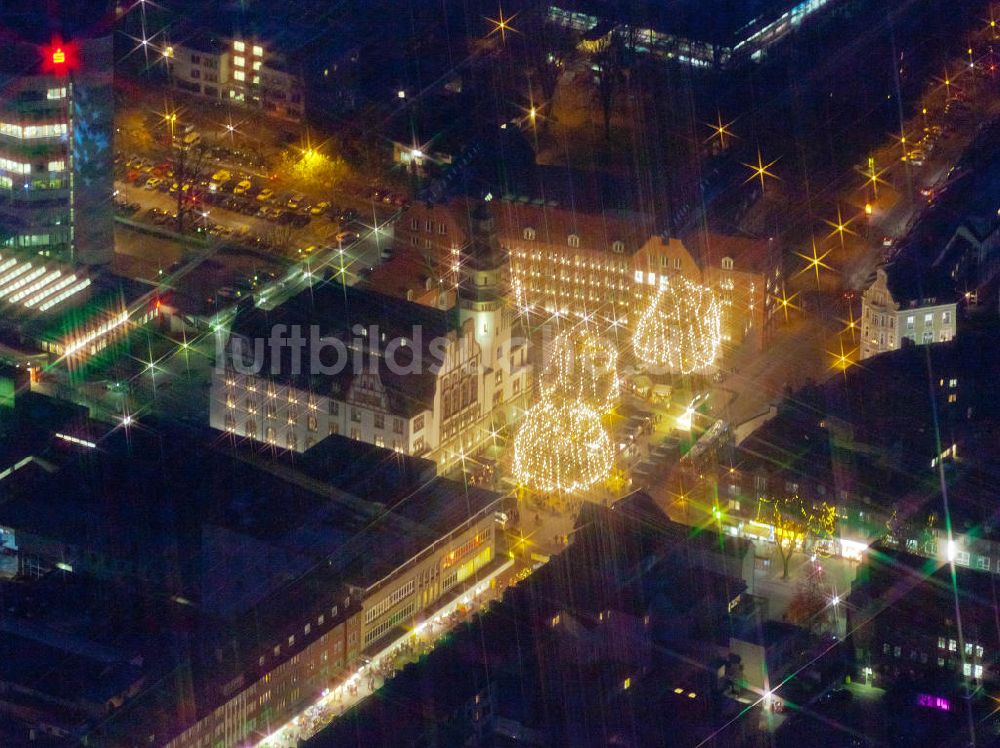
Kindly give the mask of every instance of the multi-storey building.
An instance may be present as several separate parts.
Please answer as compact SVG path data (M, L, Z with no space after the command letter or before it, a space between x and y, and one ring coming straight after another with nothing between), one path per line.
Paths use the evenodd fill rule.
M304 111L303 85L301 77L289 63L286 57L259 38L248 36L218 37L207 34L197 34L191 38L167 48L170 79L178 89L218 101L226 101L258 110L277 117L297 121L302 119Z
M676 274L715 290L723 306L723 339L736 345L753 331L762 331L771 315L780 274L770 242L711 233L697 235L684 240L654 233L650 222L641 215L591 214L562 208L511 201L493 202L500 242L510 255L512 294L518 308L556 316L601 318L627 324L662 280ZM396 226L400 241L423 254L433 281L446 288L454 284L461 269L459 249L464 240L464 203L457 201L441 205L414 205Z
M876 547L866 558L847 600L848 632L860 675L866 682L882 686L891 684L898 678L935 684L934 702L920 705L946 710L958 709L957 699L968 693L967 688L995 683L998 640L991 597L994 582L990 577L946 563L928 572L925 558L885 547ZM953 592L955 585L967 593L956 598Z
M730 8L722 15L695 0L679 0L671 13L660 16L651 13L645 20L632 14L624 16L614 3L582 3L571 0L561 0L549 7L548 13L550 20L577 31L594 33L594 29L619 27L641 41L641 49L655 55L697 67L729 68L760 61L773 46L793 33L805 20L821 11L832 0L774 0Z
M0 246L69 263L105 266L113 257L113 161L112 84L113 69L112 36L106 28L92 30L93 16L60 25L58 36L50 27L47 13L27 10L19 11L12 29L5 31L6 11L0 10L0 129Z
M898 349L906 341L919 345L950 341L955 335L957 320L957 303L948 283L930 281L909 287L903 283L904 272L893 273L892 278L885 268L877 268L875 281L863 292L862 304L860 358L865 359L884 352Z
M781 292L782 267L773 241L711 232L700 232L684 239L700 259L704 284L715 290L723 308L722 335L724 344L736 344L748 336L755 335L759 345L763 346L771 323L778 308L775 299Z
M507 260L495 237L492 218L483 208L473 212L469 241L457 252L462 270L456 310L441 310L363 290L325 285L302 293L272 311L247 310L236 317L224 365L218 368L213 380L211 426L296 451L306 450L325 435L338 434L412 455L425 455L444 468L484 446L498 427L514 419L527 400L532 384L525 342L515 333L513 315L506 303L508 279ZM291 335L296 329L304 338L298 354L270 342L275 331Z

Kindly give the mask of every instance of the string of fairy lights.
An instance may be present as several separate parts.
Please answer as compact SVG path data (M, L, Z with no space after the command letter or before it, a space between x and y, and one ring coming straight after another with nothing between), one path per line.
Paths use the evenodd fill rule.
M663 280L636 324L633 337L633 348L636 356L648 366L683 375L706 372L715 362L721 349L722 335L722 316L721 305L713 290L694 283L681 276L674 276Z
M544 492L572 492L585 490L607 478L615 465L611 439L600 417L612 411L620 396L621 386L618 370L618 349L590 325L582 324L561 333L552 343L551 355L539 379L542 399L526 413L513 443L513 475L520 484ZM714 365L722 346L722 307L713 291L677 275L661 282L638 321L631 341L637 358L650 367L682 375L704 373Z
M614 455L610 438L597 411L584 402L572 400L548 392L525 415L513 445L513 471L516 480L521 484L542 492L564 492L571 493L585 490L608 477L613 467Z
M602 422L601 415L612 411L620 395L620 381L618 373L618 352L613 343L602 337L593 326L582 325L561 333L552 343L551 355L540 377L541 400L526 413L514 441L513 470L515 479L521 484L542 492L575 492L587 489L610 476L614 463L614 453L609 433Z
M618 371L618 352L613 343L603 337L593 328L587 327L580 330L574 329L563 332L553 340L551 356L540 377L541 392L561 395L571 400L578 400L586 403L600 414L605 414L613 408L620 395L620 381Z

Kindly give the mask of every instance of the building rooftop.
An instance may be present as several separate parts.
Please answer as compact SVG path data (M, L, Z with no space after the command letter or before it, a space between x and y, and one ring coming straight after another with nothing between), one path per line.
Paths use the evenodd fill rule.
M317 340L337 338L352 351L364 351L360 358L366 369L374 366L389 399L389 411L401 414L413 414L431 408L435 394L436 368L440 354L432 343L454 333L457 319L454 314L372 291L343 286L330 282L305 290L272 310L245 307L237 316L232 327L233 334L252 340L268 340L275 325L285 325L285 335L297 324L306 338L297 367L290 346L282 347L280 360L273 359L271 345L263 345L262 372L278 381L308 389L317 394L344 398L355 374L356 355L352 352L339 374L310 373L313 348L310 332L315 328ZM384 355L369 356L375 346L384 351L389 342L403 339L408 343L397 348L395 358L399 366L390 368ZM315 354L325 365L333 368L338 358L332 345ZM369 340L371 326L377 327L378 341Z
M560 0L557 4L563 8L621 22L639 15L640 23L662 32L694 41L708 42L732 46L746 39L755 31L779 18L801 4L804 0L742 0L738 2L723 0L667 0L660 2L627 3L620 0Z
M949 271L943 268L926 268L918 260L902 259L887 266L887 280L889 290L901 311L909 308L957 302L958 296L954 280L950 275Z
M681 240L694 257L701 267L719 267L723 258L733 259L733 270L751 272L766 274L770 268L771 244L766 238L759 238L742 235L723 234L708 230L696 230L682 236Z
M437 284L437 276L431 263L410 245L397 242L391 259L378 265L368 277L364 286L378 293L405 299L409 299L422 304L436 306L441 294L445 295L445 308L450 308L454 305L456 298L455 290L442 287Z
M493 210L497 223L499 238L505 242L516 241L523 246L527 246L524 231L529 228L535 230L535 242L565 247L569 252L568 237L573 234L579 237L581 249L600 250L612 253L615 242L621 241L624 245L622 252L627 257L641 248L649 237L652 227L633 215L629 216L618 214L612 211L593 213L566 208L504 200L494 204Z
M688 557L676 546L703 542L686 527L676 529L646 496L636 495L612 509L586 504L569 547L503 596L503 602L456 631L418 664L407 668L389 681L378 699L369 699L308 742L310 748L340 745L423 745L430 729L440 744L461 745L473 727L460 716L486 699L498 730L487 745L515 745L515 736L538 738L545 745L581 744L579 736L586 732L615 737L615 745L666 745L668 740L660 728L669 723L672 736L689 742L669 744L694 745L711 733L714 717L720 726L736 712L725 704L714 716L707 695L709 679L704 665L682 654L677 642L662 654L650 647L650 631L641 617L662 586L662 571L672 572L674 580L701 573L700 557ZM718 534L703 533L707 548L720 541ZM657 713L657 720L635 719L638 713ZM703 584L690 584L695 593L707 590ZM680 684L686 687L682 698L673 691ZM574 650L584 658L566 658ZM630 678L630 689L623 689L624 678ZM688 688L701 700L686 696ZM630 644L616 649L615 641Z

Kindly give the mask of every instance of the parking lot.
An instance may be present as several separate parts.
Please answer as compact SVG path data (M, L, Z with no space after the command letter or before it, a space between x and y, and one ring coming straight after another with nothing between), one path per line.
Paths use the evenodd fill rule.
M368 196L372 215L361 215L358 209L279 187L278 180L262 176L259 172L228 166L220 159L195 158L192 166L182 166L188 159L163 159L121 154L116 159L116 208L119 214L132 220L149 223L183 234L201 234L231 241L296 259L318 246L355 241L374 225L381 225L406 202L401 196L373 188Z

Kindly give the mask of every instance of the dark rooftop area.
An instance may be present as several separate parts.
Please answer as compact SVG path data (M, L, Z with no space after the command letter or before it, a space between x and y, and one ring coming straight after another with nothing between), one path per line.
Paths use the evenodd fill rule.
M692 40L731 45L738 43L763 26L777 19L784 13L799 5L802 0L743 0L736 2L729 0L662 0L658 2L629 2L625 0L562 0L557 6L586 12L599 17L623 22L627 19L638 17L638 24L647 24L656 30Z

